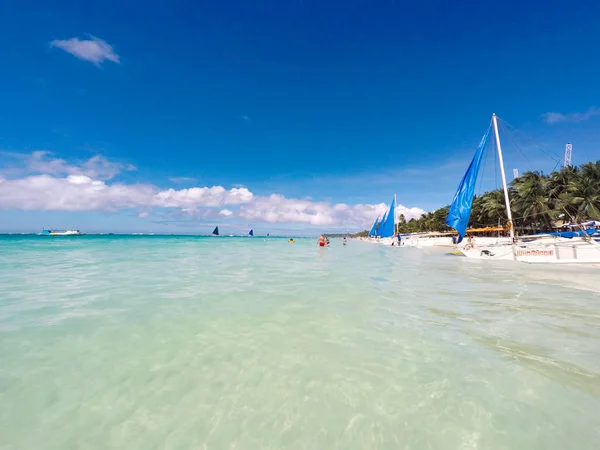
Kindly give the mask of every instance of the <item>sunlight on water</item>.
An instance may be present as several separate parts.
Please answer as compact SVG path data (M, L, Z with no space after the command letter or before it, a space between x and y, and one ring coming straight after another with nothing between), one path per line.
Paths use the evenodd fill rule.
M334 240L330 248L318 249L313 240L251 239L160 237L81 237L73 238L0 237L0 449L63 449L67 448L160 449L365 449L593 449L600 443L600 321L599 268L530 266L511 262L472 261L435 249L387 248L351 241L347 247Z

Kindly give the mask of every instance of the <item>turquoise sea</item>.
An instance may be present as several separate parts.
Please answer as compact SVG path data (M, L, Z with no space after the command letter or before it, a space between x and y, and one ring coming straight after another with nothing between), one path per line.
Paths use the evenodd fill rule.
M336 239L329 248L318 248L314 239L299 239L292 245L286 239L137 236L90 236L70 237L4 236L0 238L0 449L544 449L597 449L600 442L600 268L542 266L469 260L438 249L390 248L352 241L345 247Z

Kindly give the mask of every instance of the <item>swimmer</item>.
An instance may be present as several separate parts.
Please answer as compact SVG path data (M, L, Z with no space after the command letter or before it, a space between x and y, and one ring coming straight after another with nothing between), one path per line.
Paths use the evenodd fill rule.
M345 236L343 239L343 245L346 246L347 245L347 241Z
M290 238L288 242L290 243L294 243L295 242L293 238Z
M322 235L321 234L318 240L318 244L320 247L324 247L326 245L326 241L324 236Z

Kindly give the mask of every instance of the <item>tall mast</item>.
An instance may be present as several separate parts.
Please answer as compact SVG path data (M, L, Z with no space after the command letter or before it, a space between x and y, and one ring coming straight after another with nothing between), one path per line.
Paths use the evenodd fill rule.
M507 215L509 222L509 229L510 235L514 240L514 228L513 224L508 191L505 173L501 145L498 131L497 120L497 116L493 113L492 120L494 129L496 144L498 152L500 166L503 185L504 194L506 206Z
M394 231L393 235L395 235L397 233L396 224L396 209L397 205L396 194L394 194Z

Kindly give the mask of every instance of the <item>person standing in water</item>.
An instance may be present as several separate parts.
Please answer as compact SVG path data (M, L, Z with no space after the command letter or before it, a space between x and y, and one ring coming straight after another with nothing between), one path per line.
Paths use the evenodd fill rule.
M325 237L322 235L320 235L318 241L318 245L321 247L325 247L326 241L325 242Z
M347 244L347 240L345 236L344 235L343 241L343 245L346 246Z

